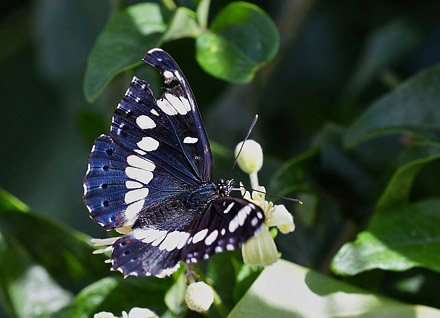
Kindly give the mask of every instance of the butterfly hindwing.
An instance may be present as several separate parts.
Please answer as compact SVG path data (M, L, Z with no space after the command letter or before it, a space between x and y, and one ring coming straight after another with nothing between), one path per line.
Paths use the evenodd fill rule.
M206 259L215 253L235 249L259 232L262 228L264 221L264 212L257 206L251 202L241 198L233 197L224 197L214 200L202 214L199 220L192 227L192 235L182 253L183 260L188 263L195 262Z

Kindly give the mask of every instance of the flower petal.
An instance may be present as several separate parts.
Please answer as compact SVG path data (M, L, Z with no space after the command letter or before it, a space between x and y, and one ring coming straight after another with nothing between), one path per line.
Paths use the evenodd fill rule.
M154 312L149 309L145 308L133 307L128 314L128 318L159 318Z
M274 241L269 232L266 226L258 235L252 238L242 245L242 253L243 259L245 264L252 265L259 265L268 266L274 263L278 260L278 252Z
M287 210L284 205L276 205L274 208L268 223L268 226L277 226L280 231L284 234L294 231L295 227L293 219L293 217Z

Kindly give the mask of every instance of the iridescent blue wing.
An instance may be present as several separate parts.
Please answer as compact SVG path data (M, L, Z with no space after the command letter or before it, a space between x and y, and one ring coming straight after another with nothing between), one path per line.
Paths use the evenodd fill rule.
M212 255L219 252L235 249L259 232L264 227L264 213L259 207L248 201L241 198L229 197L224 197L215 200L206 207L196 213L199 217L191 221L181 217L181 223L172 222L165 226L155 228L145 225L139 226L135 225L132 232L117 240L112 246L112 265L115 270L120 270L124 275L147 276L151 275L161 277L172 273L177 269L180 259L188 263L207 259Z
M125 95L119 104L113 116L110 137L103 135L96 140L89 157L89 166L84 181L84 201L94 219L107 229L133 225L145 207L157 201L165 200L185 191L189 188L211 181L212 159L208 139L202 124L199 112L189 85L177 64L167 53L159 49L154 49L147 53L144 60L158 69L164 77L166 83L177 82L176 86L165 89L160 99L155 98L147 82L134 77Z

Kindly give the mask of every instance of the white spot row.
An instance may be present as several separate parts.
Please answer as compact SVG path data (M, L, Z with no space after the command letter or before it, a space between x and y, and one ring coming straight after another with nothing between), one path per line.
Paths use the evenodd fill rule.
M238 227L243 225L247 216L252 211L252 207L248 203L247 205L240 209L238 212L230 222L229 225L229 230L232 234Z
M174 95L169 93L165 93L163 97L161 99L157 100L157 104L160 109L168 115L175 115L177 114L184 115L190 111L191 107L189 102L186 98L182 96L178 97Z

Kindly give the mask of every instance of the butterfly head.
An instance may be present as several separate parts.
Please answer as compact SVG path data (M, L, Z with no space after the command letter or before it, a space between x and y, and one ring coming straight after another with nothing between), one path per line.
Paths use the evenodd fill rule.
M234 184L234 180L232 179L228 180L220 179L215 183L220 196L229 196L230 193Z

